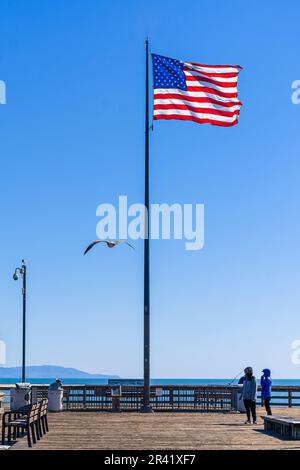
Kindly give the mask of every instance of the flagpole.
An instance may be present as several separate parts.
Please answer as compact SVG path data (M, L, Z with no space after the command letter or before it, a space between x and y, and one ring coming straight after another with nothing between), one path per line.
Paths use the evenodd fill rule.
M151 412L152 408L150 404L150 267L149 226L149 43L147 38L145 43L146 49L146 64L145 115L145 206L146 210L145 219L144 257L144 379L143 404L141 408L141 412Z

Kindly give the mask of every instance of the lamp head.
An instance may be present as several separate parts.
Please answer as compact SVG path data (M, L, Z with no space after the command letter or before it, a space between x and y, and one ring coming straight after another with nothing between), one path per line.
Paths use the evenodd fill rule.
M17 281L19 279L19 275L17 271L16 270L13 276L13 280Z

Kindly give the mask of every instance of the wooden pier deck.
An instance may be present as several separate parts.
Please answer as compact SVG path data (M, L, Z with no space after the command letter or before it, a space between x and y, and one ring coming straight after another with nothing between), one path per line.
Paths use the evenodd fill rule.
M279 450L283 449L300 450L300 441L285 440L273 435L268 435L263 432L263 421L259 416L265 414L263 409L258 406L258 425L244 425L245 415L236 413L155 413L147 415L133 412L128 413L86 412L65 412L54 414L49 414L49 422L50 432L33 446L33 450L72 450L76 449L93 450L101 449L110 450L133 450L144 449L148 450L187 449L203 450L208 449L222 450L227 449L233 450L240 449L270 449ZM288 415L300 418L300 409L292 409L283 408L274 410L274 414ZM22 438L12 446L10 450L28 450L26 438Z

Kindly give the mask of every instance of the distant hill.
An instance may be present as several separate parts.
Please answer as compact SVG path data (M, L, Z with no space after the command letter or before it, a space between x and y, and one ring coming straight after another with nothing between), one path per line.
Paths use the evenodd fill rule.
M53 365L42 365L40 366L30 366L26 367L26 374L27 378L59 378L64 379L68 378L77 379L101 379L120 378L116 375L96 374L92 374L73 368L67 368L59 366ZM20 377L22 372L21 367L0 367L0 378L15 378Z

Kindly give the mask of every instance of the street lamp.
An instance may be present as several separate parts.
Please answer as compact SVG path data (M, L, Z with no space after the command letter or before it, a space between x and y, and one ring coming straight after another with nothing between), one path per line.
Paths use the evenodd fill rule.
M85 248L84 255L85 255L97 245L100 244L105 244L107 248L111 249L116 247L122 244L124 244L131 248L131 249L135 250L135 249L130 243L125 240L94 240L94 241L90 243L86 249ZM116 411L120 411L118 405L115 410ZM117 399L117 396L114 396L112 400Z
M21 275L23 282L22 293L23 299L23 322L22 343L22 382L25 382L25 363L26 341L26 263L24 259L23 258L21 267L16 268L12 278L16 281L17 281Z

